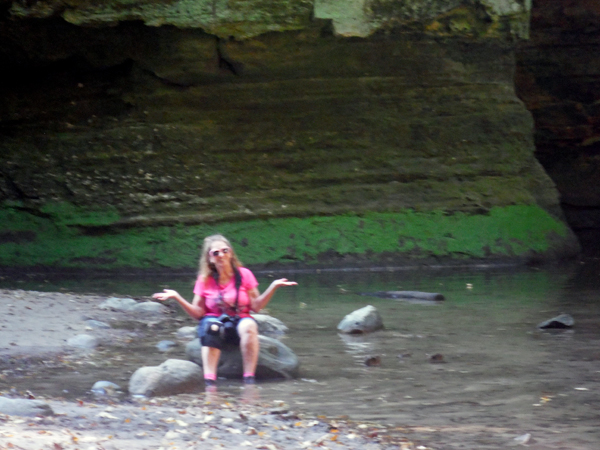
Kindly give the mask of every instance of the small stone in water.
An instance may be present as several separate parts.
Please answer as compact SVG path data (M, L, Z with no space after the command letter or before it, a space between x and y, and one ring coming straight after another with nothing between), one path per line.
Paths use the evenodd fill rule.
M364 362L366 366L372 367L373 366L380 366L381 364L381 357L378 355L374 355L376 356L370 356L366 358Z
M540 329L557 328L570 328L574 326L574 321L573 317L567 314L562 314L546 321L540 323L536 326Z
M430 357L430 362L433 363L444 363L444 357L443 355L438 353L439 354L435 354Z
M518 444L524 445L528 443L530 441L531 435L532 434L528 433L513 439Z

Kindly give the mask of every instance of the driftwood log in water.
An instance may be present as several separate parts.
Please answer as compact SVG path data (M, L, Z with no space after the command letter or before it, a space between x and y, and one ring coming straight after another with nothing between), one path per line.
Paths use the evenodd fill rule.
M446 299L442 294L438 293L434 293L415 291L378 291L376 292L370 292L360 293L360 295L375 296L375 297L395 299L398 300L414 300L437 301L441 301Z

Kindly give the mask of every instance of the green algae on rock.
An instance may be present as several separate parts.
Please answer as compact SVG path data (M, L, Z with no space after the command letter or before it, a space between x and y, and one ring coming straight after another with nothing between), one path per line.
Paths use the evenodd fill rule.
M99 227L91 230L81 227L73 227L73 217L48 219L39 217L13 208L2 208L0 216L0 267L45 266L83 268L153 268L192 269L196 264L203 237L213 233L222 233L230 237L243 262L252 265L302 263L315 266L345 263L348 258L365 263L399 260L403 258L421 259L432 258L449 261L475 258L519 259L523 261L542 260L569 255L564 243L569 240L570 229L537 206L494 207L484 214L448 213L440 210L424 212L409 210L393 213L371 213L325 217L279 218L210 224L122 228ZM89 214L81 218L89 224Z

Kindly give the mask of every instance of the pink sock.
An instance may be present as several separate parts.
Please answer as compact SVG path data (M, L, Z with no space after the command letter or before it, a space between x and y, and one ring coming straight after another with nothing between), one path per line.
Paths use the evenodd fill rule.
M245 373L244 372L243 377L253 377L256 375L253 373L247 372L249 373Z
M212 380L215 381L217 377L216 374L204 374L204 379Z

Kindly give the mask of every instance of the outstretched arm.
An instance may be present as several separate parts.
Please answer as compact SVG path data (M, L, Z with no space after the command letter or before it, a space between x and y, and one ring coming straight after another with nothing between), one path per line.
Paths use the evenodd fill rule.
M178 292L173 290L166 289L161 293L156 293L151 296L154 298L163 301L167 300L170 298L174 298L179 304L187 314L196 319L199 319L204 316L205 312L204 307L204 303L203 299L199 295L195 295L192 303L190 303L181 296Z
M251 306L251 311L258 312L266 306L269 302L277 289L282 286L290 286L297 285L297 283L293 281L289 281L283 277L282 279L274 280L268 288L260 295L257 287L248 292L250 298Z

